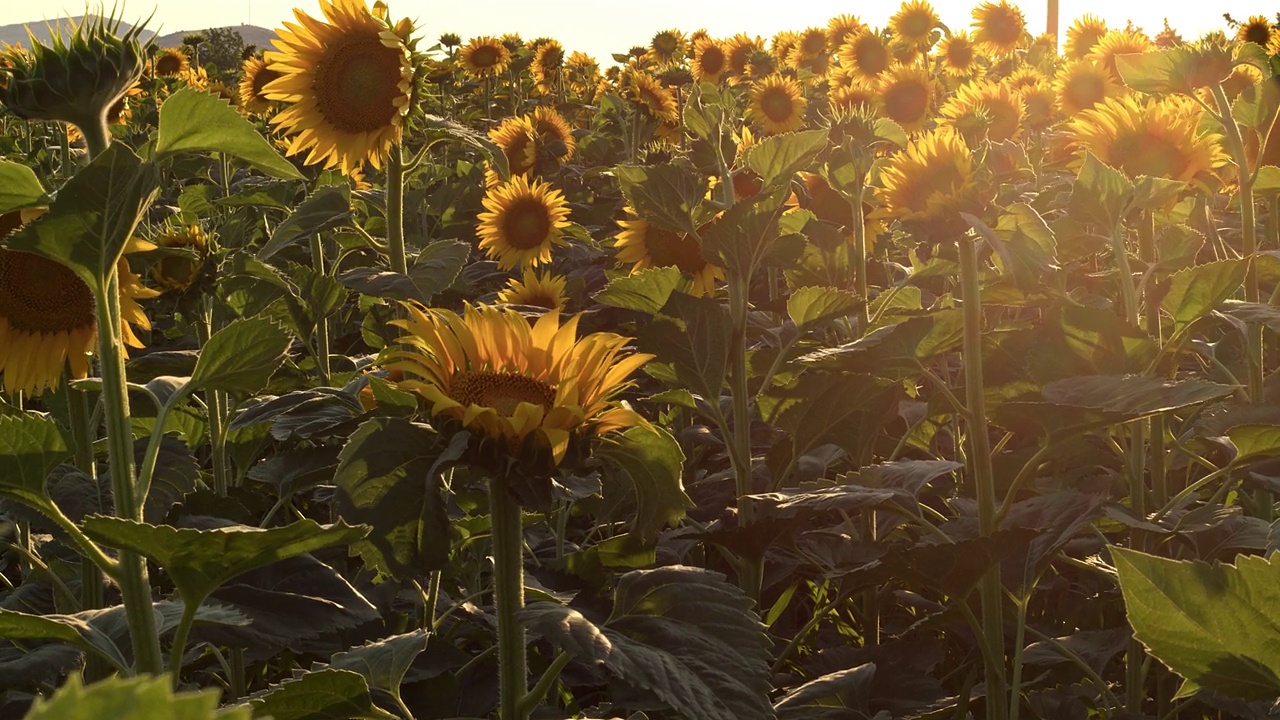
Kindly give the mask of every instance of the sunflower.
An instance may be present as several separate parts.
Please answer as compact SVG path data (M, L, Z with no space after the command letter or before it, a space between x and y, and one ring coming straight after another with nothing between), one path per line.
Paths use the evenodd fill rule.
M240 105L243 111L252 113L263 114L267 113L272 107L272 101L266 97L263 90L266 85L281 76L279 72L267 65L263 58L252 56L244 61L242 68L242 75L238 89Z
M512 177L526 176L535 169L537 162L539 133L527 116L505 118L498 126L490 130L489 137L502 151L506 159ZM500 183L497 176L493 173L491 181L486 184L491 187Z
M866 28L858 17L848 14L841 14L829 20L827 30L828 46L832 48L839 48L854 34Z
M718 83L728 69L728 59L722 44L711 38L701 38L694 43L692 69L695 80L699 83Z
M1007 0L1000 0L999 4L987 1L972 10L974 34L973 39L976 45L992 55L1001 57L1010 55L1023 44L1026 33L1025 19L1019 7L1009 4Z
M153 72L156 77L175 77L187 70L190 66L190 59L186 53L176 48L166 48L159 51L153 59Z
M793 50L799 50L801 57L810 58L828 53L828 36L826 28L816 27L810 27L798 34L796 44Z
M928 0L910 0L903 2L898 12L890 18L889 27L895 39L902 43L920 48L928 48L931 44L932 31L942 22Z
M348 176L367 161L377 169L393 145L400 141L403 121L409 110L414 71L406 41L383 20L372 15L363 0L319 0L327 22L322 22L295 9L298 25L286 22L274 43L279 52L268 52L266 61L283 76L267 84L263 90L269 99L291 103L270 121L293 137L289 150L290 155L308 151L306 164L322 163L326 168L339 167Z
M971 78L980 70L980 66L977 62L977 52L967 33L958 31L943 39L939 44L937 50L938 63L942 73L949 76L959 78Z
M686 47L686 39L681 31L674 29L661 30L654 35L650 42L649 53L654 60L661 64L667 64L683 57Z
M967 225L960 216L960 212L978 212L981 208L971 152L961 137L952 130L943 128L932 131L915 139L903 150L890 157L880 174L880 186L877 191L881 206L873 215L905 223L909 231L939 240L950 240Z
M553 107L539 106L532 113L526 116L537 136L537 148L545 151L548 156L559 162L563 162L572 156L576 149L576 142L569 124Z
M538 46L533 58L532 69L535 81L539 87L545 90L550 90L563 70L565 61L565 52L563 47L557 40L547 40Z
M787 59L786 66L795 70L803 70L817 77L826 76L832 56L825 52L814 55L806 55L802 53L800 47L795 47Z
M1263 81L1264 77L1262 72L1256 66L1248 64L1240 64L1231 69L1231 73L1220 82L1228 99L1233 102L1246 90ZM1207 89L1202 89L1202 98L1212 106L1213 103L1211 91Z
M1277 41L1277 35L1280 35L1280 31L1267 16L1258 15L1249 17L1247 21L1240 24L1237 31L1237 39L1242 42L1252 42L1264 48L1268 48Z
M631 385L626 379L653 356L622 352L630 338L610 333L596 333L577 338L577 316L561 324L558 311L544 313L533 325L515 309L467 305L461 316L447 310L429 309L416 303L405 305L408 317L391 323L407 332L398 342L404 347L385 354L383 366L406 375L399 387L419 393L429 401L433 418L451 421L482 437L505 444L507 452L516 456L532 445L550 452L552 465L558 466L574 440L582 441L616 430L647 423L638 414L613 398Z
M1106 22L1090 13L1076 19L1066 31L1064 50L1065 57L1069 59L1080 59L1089 55L1097 44L1108 32Z
M566 62L566 75L571 89L581 96L587 97L592 94L600 79L599 65L594 58L580 51L576 51L571 54Z
M906 131L912 132L922 129L928 119L933 108L935 87L927 69L920 65L906 65L898 64L879 78L877 101L882 114L897 123Z
M877 95L875 86L868 80L861 78L855 78L850 83L836 87L829 93L829 103L833 110L848 112L853 110L874 108L876 103Z
M1183 44L1183 37L1171 26L1165 17L1162 30L1154 37L1153 41L1156 47L1160 49L1166 49Z
M530 268L526 268L520 279L513 278L509 280L506 288L499 292L497 298L500 303L538 307L556 311L563 310L568 300L566 293L567 280L562 276L551 273L537 273Z
M98 343L94 299L89 287L66 266L34 254L0 248L0 372L4 372L0 388L35 395L57 387L65 365L73 379L87 378L90 358ZM150 330L150 323L137 300L155 297L158 293L146 289L122 257L118 266L123 340L126 346L140 348L142 344L133 331L132 326ZM0 215L0 238L42 214L44 210L22 210ZM136 251L145 246L135 241L126 246L126 252Z
M839 58L843 66L867 78L875 78L889 68L891 57L889 47L880 33L867 29L863 29L852 36L839 50Z
M1177 97L1141 100L1131 97L1109 99L1082 114L1069 123L1074 146L1080 154L1089 151L1103 162L1120 170L1130 177L1142 175L1190 182L1206 180L1213 170L1227 163L1219 135L1200 131L1199 126L1204 112L1190 100Z
M523 177L514 177L511 181L490 189L482 202L487 211L478 215L479 225L476 232L480 239L480 248L504 270L520 267L534 266L550 262L554 246L568 244L562 237L562 229L568 226L569 207L561 192L542 182L530 181Z
M717 281L725 279L724 271L708 261L703 254L697 238L657 227L642 218L634 217L634 212L626 208L629 218L617 221L622 230L618 235L615 246L619 262L632 264L632 274L654 267L676 267L684 274L692 278L692 286L689 292L695 296L703 296L714 292Z
M724 48L727 58L728 72L733 75L740 76L744 74L753 54L764 50L763 40L740 33L725 41Z
M748 119L765 133L769 135L787 132L797 129L802 125L808 102L804 96L800 84L792 79L776 74L767 77L753 84L750 91L750 99L746 114Z
M956 90L953 96L946 101L939 110L939 126L950 126L962 131L966 119L973 117L975 112L985 119L980 124L981 134L993 143L1016 139L1020 135L1025 108L1021 100L1007 84L987 81L969 82Z
M1148 37L1140 31L1126 29L1109 32L1101 38L1090 53L1090 57L1109 72L1119 81L1120 77L1116 64L1116 56L1124 54L1144 53L1154 49L1154 45Z
M1044 73L1034 67L1024 65L1016 69L1005 77L1002 82L1006 84L1013 90L1020 90L1024 88L1036 85L1046 80Z
M660 122L671 122L678 119L678 104L674 95L655 78L644 71L629 68L623 74L620 85L625 97L638 105L646 114Z
M197 224L171 226L155 240L155 245L165 248L189 250L193 256L175 255L164 257L152 265L151 272L152 281L164 292L182 293L189 289L198 279L208 250L208 237L202 228Z
M511 52L500 40L489 36L479 36L471 39L460 51L459 58L464 72L473 77L479 79L495 76L504 72L510 65L512 57Z
M1090 58L1067 61L1058 69L1053 85L1062 112L1068 116L1073 116L1084 110L1091 108L1109 98L1120 96L1124 93L1124 89L1110 72L1101 67Z
M1025 107L1024 123L1030 130L1045 130L1057 121L1057 96L1048 80L1042 79L1032 84L1013 88Z

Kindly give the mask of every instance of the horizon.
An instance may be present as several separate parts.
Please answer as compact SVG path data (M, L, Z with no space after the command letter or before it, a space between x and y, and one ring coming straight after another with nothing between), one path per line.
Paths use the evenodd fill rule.
M669 17L685 18L675 28L687 32L704 27L715 36L728 36L741 32L768 38L778 31L824 25L829 18L846 12L875 27L883 27L901 2L863 4L858 12L848 0L811 0L780 15L777 4L758 0L707 0L694 6L677 0L660 0L609 8L609 23L599 24L599 3L595 0L561 0L536 6L521 0L489 0L483 13L454 5L432 8L426 0L390 0L392 16L414 18L418 36L429 46L443 33L455 32L465 41L474 36L516 32L526 38L544 36L558 38L569 51L580 50L607 64L614 53L625 53L631 46L646 45L656 32L673 27ZM123 20L134 24L152 15L148 28L160 35L222 27L256 26L273 31L292 19L294 6L313 16L320 16L319 3L288 0L241 0L212 7L156 0L120 0L116 6ZM1154 36L1166 20L1188 40L1211 30L1229 28L1221 10L1211 11L1183 4L1163 6L1132 0L1060 0L1060 35L1077 18L1090 13L1106 21L1109 27L1122 27L1127 19ZM65 0L31 0L20 7L7 3L0 7L0 25L34 25L84 13L67 13ZM968 28L971 8L981 3L965 0L937 0L932 3L946 25L953 28ZM1266 0L1244 0L1225 9L1238 21L1253 15L1274 17L1276 6ZM1046 23L1045 1L1014 4L1021 7L1031 33L1043 33Z

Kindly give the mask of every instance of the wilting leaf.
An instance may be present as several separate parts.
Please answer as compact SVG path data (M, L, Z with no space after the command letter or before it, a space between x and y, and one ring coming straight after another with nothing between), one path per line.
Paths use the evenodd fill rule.
M1130 623L1136 636L1156 658L1187 680L1178 695L1185 696L1201 688L1220 694L1253 700L1272 699L1280 695L1280 623L1273 612L1280 602L1280 565L1257 556L1239 555L1235 565L1171 560L1113 546L1112 551Z
M226 101L213 94L192 88L185 88L166 98L160 107L155 154L159 158L181 152L218 152L244 161L271 176L286 179L302 179L302 174L267 141L254 125Z
M674 525L684 518L686 509L695 505L685 494L681 480L684 456L676 439L664 429L656 427L648 428L638 426L609 436L597 454L625 471L634 484L637 502L633 532L642 545L652 545L659 530L668 525Z
M630 275L617 278L609 282L607 286L593 296L595 300L603 304L653 315L657 314L667 303L672 293L677 290L684 290L687 284L681 271L675 267L653 267Z

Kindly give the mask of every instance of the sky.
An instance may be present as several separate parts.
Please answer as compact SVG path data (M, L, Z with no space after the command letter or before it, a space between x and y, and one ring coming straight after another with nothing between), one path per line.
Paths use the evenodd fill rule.
M526 38L545 36L558 38L569 51L580 50L606 61L611 53L622 53L634 45L644 45L659 30L674 27L688 32L703 27L717 37L743 32L767 37L783 29L798 30L825 23L832 16L847 12L874 26L883 26L901 2L888 0L387 0L394 16L415 18L420 36L429 46L443 32L456 32L465 39L477 35L517 32ZM1193 38L1208 30L1225 28L1222 12L1229 12L1238 20L1257 14L1275 16L1276 0L1229 0L1225 3L1139 0L1060 0L1060 26L1064 31L1074 18L1091 12L1117 27L1129 20L1153 34L1161 30L1165 17L1184 37ZM154 12L152 26L166 33L245 23L273 29L291 17L294 6L314 15L320 15L318 0L110 0L122 5L127 22ZM0 0L0 25L36 21L83 13L83 0ZM966 27L971 20L969 11L980 0L931 0L944 22L953 28ZM1038 33L1045 29L1046 0L1019 3L1032 30Z

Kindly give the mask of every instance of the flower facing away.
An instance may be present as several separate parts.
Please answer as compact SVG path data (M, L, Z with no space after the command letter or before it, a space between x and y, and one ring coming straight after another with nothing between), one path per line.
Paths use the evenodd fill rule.
M504 270L550 263L553 247L566 244L561 231L568 226L569 206L562 194L546 183L528 180L523 177L513 177L511 181L490 189L482 202L487 211L478 215L479 225L476 232L480 239L480 248Z
M955 234L968 227L959 214L963 212L978 212L981 206L971 152L959 134L943 127L916 138L903 150L890 157L880 176L881 187L877 191L882 206L874 214L878 217L898 220L908 230L921 236L921 240L937 242L955 239Z
M89 287L66 266L34 254L0 248L0 373L0 389L35 395L58 386L64 366L68 368L70 377L77 379L87 377L90 359L98 343L94 299ZM141 285L139 277L130 271L126 260L122 258L119 265L119 282L123 340L128 347L143 347L130 325L149 330L150 323L137 301L159 295ZM0 238L42 214L43 210L23 210L0 215ZM125 252L141 250L139 243L130 243Z
M972 10L974 35L973 40L978 47L995 56L1009 56L1023 44L1026 33L1025 17L1017 6L1009 4L1007 0L1002 0L998 3L985 2Z
M677 101L673 93L662 85L660 81L648 73L637 69L627 69L623 74L620 84L624 97L635 103L649 116L660 122L673 122L678 119L679 110Z
M476 78L485 78L500 74L508 68L511 62L511 53L501 41L495 38L487 36L472 38L460 53L460 60L463 68L466 73Z
M363 0L320 0L325 22L294 10L299 25L287 22L274 42L278 51L266 53L267 62L282 76L266 85L265 92L269 99L290 103L270 121L292 137L289 154L307 153L306 164L322 164L327 168L339 167L349 176L367 162L378 168L393 145L400 141L403 121L409 110L414 72L409 48L399 29L371 13Z
M566 293L567 281L564 277L550 272L539 273L527 267L519 279L515 278L510 279L505 289L499 292L497 298L499 303L539 307L555 311L563 310L568 300Z
M539 106L527 117L537 136L537 148L544 150L548 156L558 162L562 162L572 157L576 149L576 142L571 129L566 120L553 107Z
M1083 113L1069 124L1075 146L1080 152L1091 151L1099 160L1120 170L1131 178L1141 175L1191 182L1208 180L1212 171L1226 163L1220 136L1200 131L1202 109L1187 100L1174 97L1163 100L1148 99L1143 102L1131 96L1106 101Z
M694 281L689 293L697 297L713 293L717 280L724 280L724 271L708 261L703 254L697 238L658 227L639 217L628 208L629 219L617 221L622 230L617 237L616 248L618 262L631 264L633 274L649 268L660 267L675 267Z
M805 111L808 103L798 82L775 73L753 84L750 93L750 101L747 111L748 118L766 134L777 134L795 130L803 124Z
M490 139L501 149L507 161L510 172L513 177L526 175L534 170L537 162L539 134L527 116L505 118L500 124L489 132ZM490 188L499 182L497 173L487 176L487 184Z
M532 69L534 77L539 87L548 91L552 88L563 70L566 56L563 46L557 40L547 40L538 46L533 58Z
M208 253L208 237L202 228L196 224L172 226L155 239L155 244L159 247L186 251L191 254L176 254L163 257L152 265L151 276L153 281L162 291L181 293L189 289L199 278L204 261Z
M265 96L264 89L267 84L280 77L280 73L267 65L265 61L255 56L245 60L242 69L242 75L238 90L239 94L239 104L243 111L260 114L266 114L274 104Z
M421 394L431 406L430 413L435 420L460 426L519 458L529 449L549 454L551 463L557 467L575 441L581 442L617 430L648 423L615 397L631 385L628 378L653 356L623 351L630 338L610 333L595 333L577 337L577 315L561 324L559 312L547 312L532 324L516 310L489 306L466 306L461 316L448 310L428 309L416 304L406 304L408 318L391 323L406 332L399 341L404 348L388 352L383 361L388 369L405 373L399 387Z

